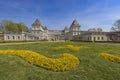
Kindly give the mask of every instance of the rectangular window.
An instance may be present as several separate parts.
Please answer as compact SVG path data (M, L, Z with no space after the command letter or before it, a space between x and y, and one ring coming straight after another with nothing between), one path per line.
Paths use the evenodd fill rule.
M73 32L73 35L77 35L77 33L75 32Z
M76 31L79 31L78 27L77 29L76 27Z
M73 31L75 31L75 28L73 28Z
M34 33L37 34L37 32Z

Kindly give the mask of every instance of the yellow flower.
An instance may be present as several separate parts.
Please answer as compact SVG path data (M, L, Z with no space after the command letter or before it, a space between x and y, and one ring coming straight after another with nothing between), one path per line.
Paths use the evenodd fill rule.
M67 49L75 51L77 51L82 48L89 48L85 46L76 46L70 45L66 45L64 46L59 46L54 49L58 49L56 50L61 49Z
M116 62L120 62L120 57L116 56L106 53L102 53L100 54L99 55L99 56L105 59Z
M63 71L70 70L76 67L79 63L79 59L73 55L66 53L62 54L60 58L49 58L40 54L38 54L38 53L26 50L0 50L0 54L15 55L20 57L32 64L42 67L49 70L56 71Z

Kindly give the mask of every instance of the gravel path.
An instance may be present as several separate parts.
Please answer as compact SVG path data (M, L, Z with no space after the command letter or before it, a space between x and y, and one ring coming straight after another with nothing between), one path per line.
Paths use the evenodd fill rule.
M16 45L23 44L27 44L40 43L46 43L44 42L21 42L19 43L0 43L0 45Z
M0 43L0 45L13 45L26 44L31 44L38 43L42 43L53 42L53 41L46 41L42 42L26 42L14 43ZM109 45L120 45L120 43L87 43L90 44L101 44L106 45L104 44ZM59 41L55 41L56 42L61 42ZM63 41L62 40L62 42L63 42Z

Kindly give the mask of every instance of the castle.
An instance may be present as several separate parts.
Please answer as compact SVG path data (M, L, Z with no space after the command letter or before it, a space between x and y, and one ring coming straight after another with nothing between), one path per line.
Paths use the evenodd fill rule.
M94 29L90 29L87 31L83 31L80 29L81 27L77 20L74 20L68 29L68 27L63 28L65 29L63 30L49 30L45 25L44 27L38 19L37 19L33 22L32 27L32 31L28 33L29 32L13 33L0 33L0 39L3 40L54 40L52 41L61 40L80 40L95 41L103 41L116 40L120 40L120 32L103 32L101 28L98 28L97 30L93 28Z

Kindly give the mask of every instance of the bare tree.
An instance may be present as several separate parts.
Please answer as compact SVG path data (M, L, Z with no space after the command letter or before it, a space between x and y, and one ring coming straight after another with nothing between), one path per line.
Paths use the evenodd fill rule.
M114 23L112 29L111 27L111 31L115 31L113 32L118 31L120 31L120 19L118 20Z

